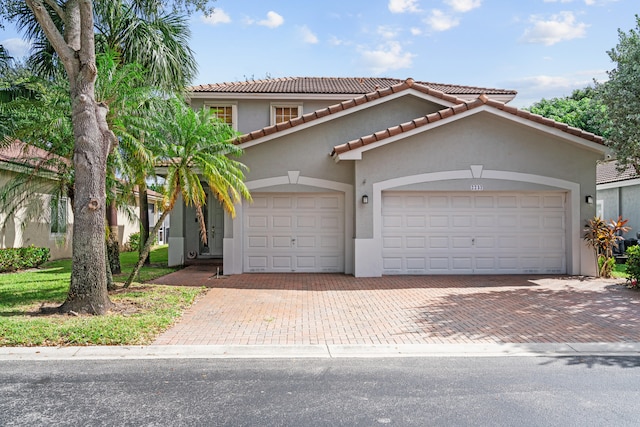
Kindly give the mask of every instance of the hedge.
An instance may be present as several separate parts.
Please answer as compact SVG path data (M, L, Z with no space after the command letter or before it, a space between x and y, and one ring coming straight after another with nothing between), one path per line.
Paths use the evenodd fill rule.
M30 247L0 249L0 272L10 272L25 269L37 267L50 259L50 252L49 248L29 246Z

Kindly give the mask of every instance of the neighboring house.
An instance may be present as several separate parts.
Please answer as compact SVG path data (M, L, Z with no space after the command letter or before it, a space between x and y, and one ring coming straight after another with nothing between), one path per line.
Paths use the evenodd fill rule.
M603 162L597 165L597 186L596 201L597 205L596 214L605 220L616 219L620 216L624 219L629 219L627 225L631 227L630 231L624 234L625 239L631 239L636 238L640 232L640 177L632 166L627 167L623 171L619 171L617 162L614 160Z
M604 157L605 148L600 137L504 104L514 98L514 91L374 78L286 78L191 87L191 103L194 108L208 106L242 134L237 143L245 150L240 160L250 168L245 180L254 200L237 206L235 219L231 219L211 197L207 213L210 247L201 245L194 208L177 205L172 212L169 245L169 265L183 264L191 258L223 257L225 275L252 272L340 272L361 277L402 274L594 274L592 254L581 239L582 224L596 213L592 200L596 190L596 162Z
M52 192L57 178L52 166L57 162L69 163L68 159L62 158L42 149L19 142L15 142L9 146L0 149L0 186L5 186L19 173L29 172L34 168L38 168L37 183L34 190L39 196L41 202L22 205L5 223L6 213L0 210L0 248L22 247L31 245L50 248L52 259L68 258L72 256L72 246L73 218L71 201L68 197L54 198ZM131 234L139 231L139 221L135 218L131 218L123 212L118 211L119 239L122 246L127 242ZM154 223L155 218L153 214L154 204L161 201L161 194L150 192L150 222ZM27 209L34 209L33 215L28 215Z

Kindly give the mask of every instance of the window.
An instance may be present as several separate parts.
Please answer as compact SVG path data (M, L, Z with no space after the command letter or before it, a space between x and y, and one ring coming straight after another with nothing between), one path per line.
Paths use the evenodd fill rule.
M600 219L604 219L604 201L602 200L597 200L596 205L596 216L602 218Z
M212 115L224 123L228 124L235 130L237 130L237 119L236 106L233 104L207 104L206 106L211 109Z
M53 196L51 199L50 210L51 213L50 218L50 230L52 234L62 234L66 233L67 229L67 198L63 197L57 197Z
M272 103L271 114L271 125L275 124L285 122L298 117L302 116L302 105L294 104L285 104L287 105L280 104L276 105Z

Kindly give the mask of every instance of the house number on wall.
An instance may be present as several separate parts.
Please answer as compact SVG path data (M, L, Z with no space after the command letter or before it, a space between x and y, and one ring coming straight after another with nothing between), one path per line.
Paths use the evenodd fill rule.
M471 191L483 191L483 186L479 184L472 184L471 187Z

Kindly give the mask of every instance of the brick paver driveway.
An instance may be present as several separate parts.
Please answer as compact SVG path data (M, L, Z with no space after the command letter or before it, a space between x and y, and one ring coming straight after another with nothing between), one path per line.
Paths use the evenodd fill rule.
M630 342L640 342L640 292L630 290L612 280L578 279L569 277L485 276L388 276L380 278L359 278L338 274L245 274L215 279L215 271L202 266L193 266L156 280L157 283L205 286L211 288L206 295L194 304L176 325L157 338L155 344L392 344L467 343Z

